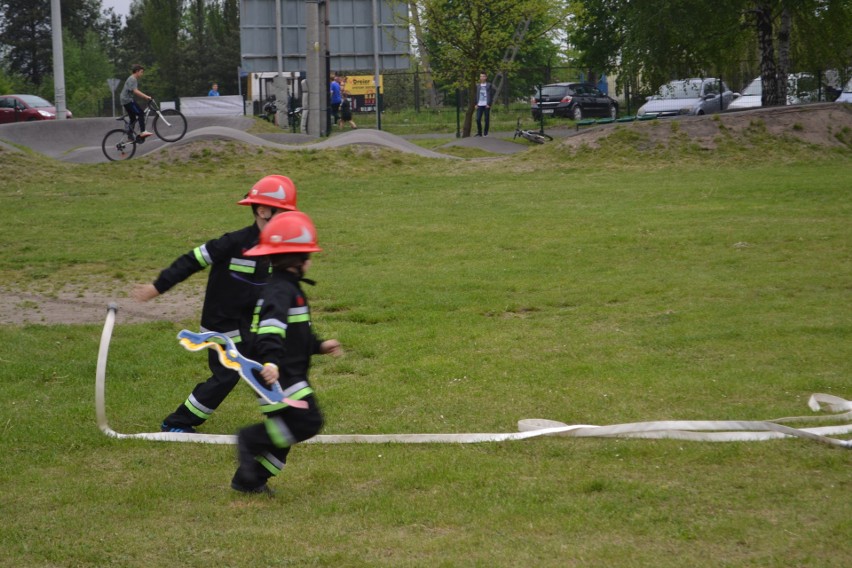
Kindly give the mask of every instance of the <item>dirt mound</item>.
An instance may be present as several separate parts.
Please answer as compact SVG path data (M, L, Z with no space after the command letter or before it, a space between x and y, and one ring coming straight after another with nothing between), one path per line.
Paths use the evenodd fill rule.
M644 145L651 147L668 146L676 137L679 141L685 137L702 148L715 149L721 140L728 139L739 141L747 140L751 134L761 133L780 138L791 137L807 144L829 147L852 148L852 105L831 103L755 109L714 115L682 117L639 122L617 123L588 127L565 139L563 145L575 148L584 147L599 148L603 140L619 129L631 129L642 137Z
M124 323L132 323L156 321L181 321L200 317L203 290L173 290L144 304L136 302L126 297L118 298L113 294L88 290L84 291L76 290L71 286L68 286L57 294L39 294L0 289L0 321L4 324L42 324L46 325L65 324L98 323L103 322L106 316L108 304L114 303L118 305L117 319Z

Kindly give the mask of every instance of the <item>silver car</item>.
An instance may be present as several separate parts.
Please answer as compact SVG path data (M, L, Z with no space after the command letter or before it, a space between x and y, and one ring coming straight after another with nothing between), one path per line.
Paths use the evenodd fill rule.
M637 115L642 116L651 115L659 117L685 115L701 115L721 112L729 107L731 103L738 95L732 92L724 82L715 78L692 78L688 79L671 81L659 88L658 93L648 98L646 103L638 110Z

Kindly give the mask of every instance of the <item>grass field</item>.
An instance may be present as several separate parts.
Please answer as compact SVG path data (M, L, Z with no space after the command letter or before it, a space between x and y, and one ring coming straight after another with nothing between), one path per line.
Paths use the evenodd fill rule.
M69 289L99 293L126 306L132 283L150 281L178 255L212 237L248 224L250 211L234 204L263 174L284 173L295 179L301 208L314 218L324 251L316 255L308 289L319 334L343 342L345 358L316 358L312 378L327 419L326 434L511 432L522 418L547 418L571 424L609 424L653 420L759 420L808 414L807 398L818 391L851 399L852 344L850 152L766 142L734 155L710 156L688 150L641 154L628 146L572 153L554 144L511 157L439 161L373 149L291 152L248 149L232 143L118 164L71 165L28 154L0 153L0 288L50 296ZM852 452L797 439L739 443L554 438L479 445L303 445L294 449L272 499L235 494L228 485L235 463L233 447L107 439L96 427L93 379L102 324L17 325L13 320L0 328L0 451L0 566L58 567L249 566L421 567L844 566L852 553L850 505ZM182 350L174 338L180 328L198 329L197 318L141 324L123 323L119 311L108 366L107 405L111 426L120 432L151 432L206 375L205 356ZM258 418L250 391L241 385L204 427L204 433L231 433ZM181 284L180 291L203 294L203 275Z

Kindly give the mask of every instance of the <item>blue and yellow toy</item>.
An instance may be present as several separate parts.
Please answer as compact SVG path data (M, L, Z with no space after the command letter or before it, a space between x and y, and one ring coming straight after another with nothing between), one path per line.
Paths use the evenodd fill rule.
M283 390L278 382L269 387L255 376L254 371L259 371L264 367L259 363L245 357L238 351L232 339L222 333L212 332L195 333L188 330L182 330L176 335L181 345L189 351L198 351L205 348L212 348L218 351L219 359L223 366L236 371L264 401L270 404L285 402L290 403L285 398Z

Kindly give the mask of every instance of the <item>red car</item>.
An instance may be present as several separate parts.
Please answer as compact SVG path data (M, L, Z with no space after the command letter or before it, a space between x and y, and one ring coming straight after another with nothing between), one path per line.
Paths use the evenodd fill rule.
M56 118L56 108L48 101L38 96L25 94L0 95L0 124L29 121L42 120L51 120ZM70 110L66 110L66 117L70 119L73 116Z

